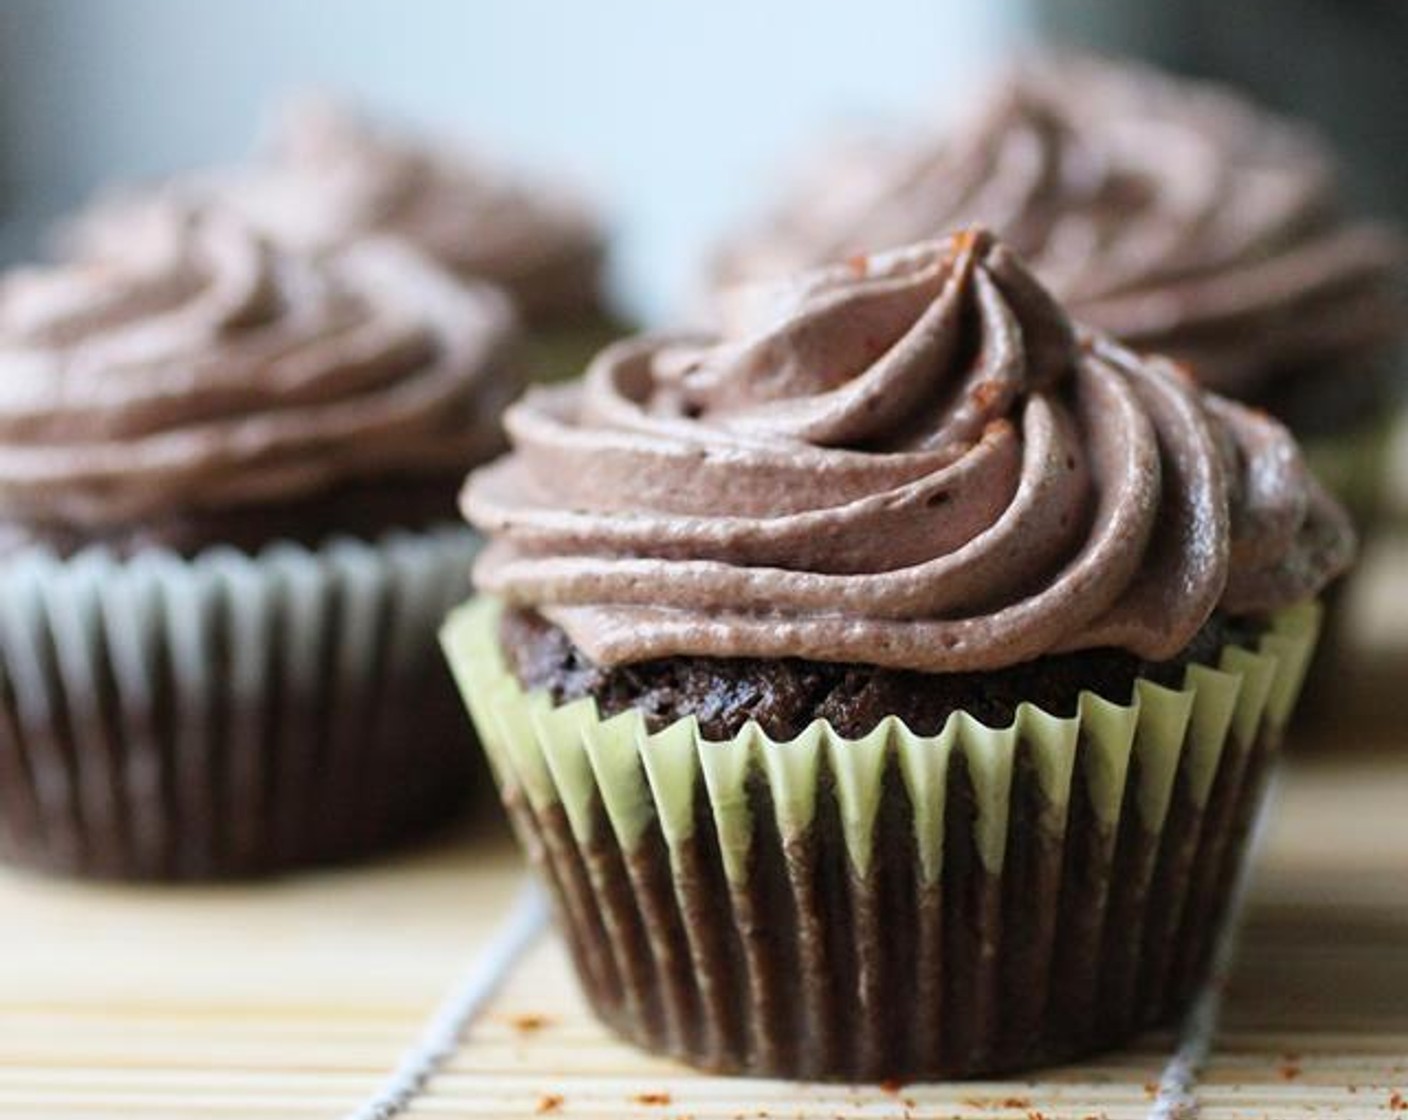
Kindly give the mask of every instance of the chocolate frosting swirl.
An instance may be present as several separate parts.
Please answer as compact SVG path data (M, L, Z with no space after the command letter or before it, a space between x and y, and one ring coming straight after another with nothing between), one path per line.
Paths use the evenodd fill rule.
M641 338L604 351L579 384L533 391L506 416L514 453L472 474L462 500L466 516L493 538L475 572L479 588L544 613L596 662L610 665L672 655L795 657L932 671L982 670L1020 663L1050 652L1115 646L1155 660L1185 647L1214 610L1260 613L1314 594L1350 562L1354 542L1345 515L1311 478L1292 439L1276 422L1201 391L1167 360L1143 360L1099 335L1082 336L1011 251L979 231L815 272L740 306L721 339Z
M507 299L491 286L463 284L401 244L371 241L319 260L278 250L222 211L159 202L133 211L111 245L91 243L85 260L16 271L0 279L0 517L99 529L190 510L206 511L299 498L348 481L444 473L485 460L501 447L498 415L520 386L511 361L515 321Z
M1400 288L1406 249L1396 232L1339 217L1332 164L1318 138L1218 88L1090 58L1061 56L1034 60L997 80L971 116L955 130L907 141L863 136L821 160L773 216L723 250L716 269L720 284L788 272L977 223L991 227L1017 250L1079 320L1098 327L1139 350L1168 354L1191 363L1204 383L1237 397L1255 396L1279 378L1328 362L1369 357L1402 336L1407 318Z
M318 98L295 103L283 114L264 158L242 169L179 177L157 187L155 192L175 199L228 206L265 236L303 252L332 253L371 235L400 237L464 277L488 280L509 291L526 321L537 324L577 319L599 311L605 254L605 231L586 205L566 192L516 176L466 152L437 147L374 125L343 108ZM69 231L67 241L78 246L112 226L124 226L130 206L143 204L145 191L100 202Z

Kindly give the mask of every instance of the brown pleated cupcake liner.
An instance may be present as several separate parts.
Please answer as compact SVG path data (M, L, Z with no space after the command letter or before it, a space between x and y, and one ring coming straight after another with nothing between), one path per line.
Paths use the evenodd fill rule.
M590 700L555 708L543 694L525 694L504 668L494 640L494 605L479 603L453 615L443 637L519 836L556 898L559 921L586 994L599 1017L636 1045L715 1071L807 1079L912 1080L997 1074L1063 1061L1111 1047L1180 1013L1203 983L1268 770L1308 659L1318 615L1310 606L1281 615L1257 651L1228 647L1217 668L1193 666L1181 691L1140 680L1128 706L1083 694L1078 715L1062 720L1023 704L1011 728L992 729L958 712L938 736L920 737L892 717L861 740L846 740L820 721L790 742L772 742L753 725L727 743L704 741L692 719L650 734L638 712L600 720Z
M63 559L38 549L0 563L0 855L48 871L101 877L171 880L253 875L368 853L444 819L463 800L477 770L453 688L433 639L444 612L464 595L477 538L459 527L425 533L393 533L375 542L338 539L316 549L281 543L254 555L217 547L189 559L158 549L125 560L97 547Z

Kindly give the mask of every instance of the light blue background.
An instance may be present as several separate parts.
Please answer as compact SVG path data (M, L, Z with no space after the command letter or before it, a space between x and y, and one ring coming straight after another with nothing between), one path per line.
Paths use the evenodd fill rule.
M636 312L658 318L683 305L699 255L720 228L761 196L785 160L830 123L898 110L942 112L944 100L1016 36L1016 4L987 0L721 0L682 3L654 0L0 0L0 252L12 258L34 252L39 228L104 182L241 157L279 95L311 87L353 92L392 116L439 128L566 172L604 203L619 234L614 282Z

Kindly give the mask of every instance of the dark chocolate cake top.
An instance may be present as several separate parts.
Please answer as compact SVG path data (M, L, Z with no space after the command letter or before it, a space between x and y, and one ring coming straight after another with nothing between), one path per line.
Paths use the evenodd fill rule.
M0 278L0 517L98 530L187 511L207 511L302 498L353 480L442 474L481 462L502 447L498 415L520 386L511 353L518 333L507 297L489 286L464 284L403 245L375 240L317 259L276 248L226 211L160 199L130 210L126 224L89 243L84 256L60 265L18 269Z
M1344 514L1312 479L1291 436L1274 420L1204 392L1173 362L1141 358L1100 336L1080 333L1012 251L980 230L813 272L735 302L721 338L644 337L607 349L578 384L533 391L506 415L513 453L471 476L462 502L468 518L493 538L475 572L479 588L540 611L598 664L613 665L672 655L794 657L941 672L998 668L1061 651L1114 646L1155 661L1185 648L1213 612L1260 613L1312 596L1349 563L1355 546Z
M720 250L714 278L722 292L737 281L784 274L975 224L989 226L1015 248L1076 317L1143 351L1162 352L1189 363L1206 385L1236 397L1266 395L1277 378L1308 368L1373 359L1408 329L1402 289L1406 246L1396 230L1348 221L1341 211L1332 158L1319 137L1214 85L1174 78L1144 67L1071 54L1031 57L998 77L956 126L857 136L814 159L783 203Z

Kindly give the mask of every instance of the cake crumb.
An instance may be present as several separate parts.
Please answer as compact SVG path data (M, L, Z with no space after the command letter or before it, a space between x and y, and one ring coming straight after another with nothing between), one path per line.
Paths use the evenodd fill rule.
M672 1102L671 1094L664 1092L648 1092L639 1094L633 1097L635 1103L648 1106L669 1106Z
M1293 1061L1285 1061L1280 1068L1280 1076L1285 1080L1290 1081L1294 1080L1300 1076L1302 1071L1300 1065Z
M1194 385L1199 383L1197 376L1192 366L1186 362L1174 360L1168 360L1166 364L1185 384ZM1263 411L1261 416L1269 418ZM1252 411L1258 410L1248 409Z
M969 396L972 402L980 409L985 410L1000 402L1004 395L1005 391L1003 387L990 381L980 381L970 389Z
M560 1110L564 1102L564 1098L557 1094L544 1094L539 1099L536 1110L537 1115L546 1115L554 1113Z
M1143 1090L1146 1096L1150 1098L1157 1096L1158 1090L1158 1085L1154 1082L1145 1082L1143 1085Z
M1010 1096L1003 1098L965 1097L960 1102L964 1107L976 1110L1013 1110L1025 1112L1028 1117L1041 1117L1040 1113L1033 1108L1032 1100L1028 1097L1020 1096ZM913 1104L907 1100L907 1104Z
M1400 1112L1408 1110L1408 1099L1399 1091L1393 1091L1389 1097L1388 1102L1389 1109L1395 1112Z
M509 1018L509 1025L520 1033L527 1034L536 1033L551 1024L551 1018L545 1015L536 1013L522 1013Z
M978 228L969 227L958 231L953 235L951 243L953 255L956 256L963 253L972 252L979 247L980 243L986 239Z
M888 1079L879 1083L879 1088L888 1095L898 1095L903 1088L903 1083L894 1079Z

